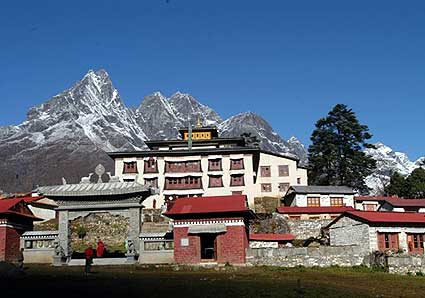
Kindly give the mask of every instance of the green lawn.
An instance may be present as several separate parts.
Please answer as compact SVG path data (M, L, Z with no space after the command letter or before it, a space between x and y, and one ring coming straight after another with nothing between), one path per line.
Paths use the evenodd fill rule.
M33 265L27 267L25 276L9 280L0 280L7 285L1 287L2 293L1 297L17 297L16 293L26 297L75 297L79 298L94 297L233 297L375 297L425 297L425 277L392 275L384 272L376 272L363 268L349 268L307 269L303 268L285 269L272 267L240 268L229 267L217 269L199 269L181 268L177 270L171 267L159 268L135 266L123 267L93 267L93 273L86 278L83 274L83 267L63 267L37 266Z

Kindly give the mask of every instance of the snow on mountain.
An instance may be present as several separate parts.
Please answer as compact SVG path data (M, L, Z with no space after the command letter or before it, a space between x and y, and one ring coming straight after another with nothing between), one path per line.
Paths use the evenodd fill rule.
M221 117L211 108L202 104L189 94L178 92L168 98L159 92L144 97L137 109L130 109L125 106L106 71L102 70L96 71L91 70L71 88L54 96L44 103L29 110L26 120L19 125L0 126L0 188L10 191L20 191L29 190L36 184L45 184L60 183L62 177L67 177L69 182L73 182L93 169L98 162L103 162L110 171L113 167L112 162L104 151L124 151L141 149L145 147L144 141L148 139L169 139L178 137L178 129L190 123L195 124L198 114L204 125L217 126L222 137L237 137L244 133L250 133L259 138L261 147L266 150L298 156L303 164L307 161L307 151L303 144L294 136L286 140L277 134L266 120L252 112L241 113L223 121ZM425 157L413 162L403 153L395 151L381 143L376 143L376 149L366 149L365 153L376 159L378 167L374 174L366 178L367 185L373 189L372 193L380 193L393 172L397 171L404 175L408 175L424 161Z
M274 152L278 152L298 156L302 161L306 161L306 152L304 146L294 137L288 141L286 141L279 136L272 128L268 122L257 114L250 112L245 113L241 113L230 118L224 121L218 126L221 136L226 137L232 137L239 136L243 133L251 133L251 135L256 136L261 142L260 144L261 148Z
M78 138L82 133L101 149L107 151L111 151L141 148L147 138L143 131L137 124L131 112L123 104L106 71L102 70L95 72L90 70L81 81L77 82L73 87L55 96L44 104L29 110L27 120L17 127L23 132L42 133L44 138L41 143L58 140L65 136Z
M136 122L132 111L124 106L106 71L100 70L96 72L90 71L71 88L54 96L46 102L29 110L26 120L21 125L0 127L0 185L5 189L11 191L17 191L30 190L36 184L61 183L60 177L66 177L71 181L76 182L78 178L93 170L95 165L101 161L112 170L112 162L104 151L131 150L142 148L147 137L141 128Z
M176 138L178 135L178 129L181 124L170 104L167 98L159 92L156 92L145 97L142 101L135 114L138 125L146 132L148 139L163 139Z
M419 158L416 162L412 162L405 153L395 151L382 143L379 142L374 144L375 148L368 148L364 150L366 154L374 158L377 162L377 167L374 173L366 178L366 183L369 188L371 188L371 194L382 194L384 189L385 185L389 183L391 175L396 171L405 176L410 174L415 169L421 165L421 161L425 159L425 157Z
M176 117L178 118L182 125L187 126L188 121L191 123L196 123L197 115L200 115L204 126L215 126L222 122L221 117L211 108L200 103L193 97L189 94L185 93L177 92L171 96L169 100L171 106L175 112Z

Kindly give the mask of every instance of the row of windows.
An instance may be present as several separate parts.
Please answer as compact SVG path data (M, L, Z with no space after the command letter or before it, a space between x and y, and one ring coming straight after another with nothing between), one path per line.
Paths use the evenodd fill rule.
M320 207L321 205L320 197L308 197L307 200L307 206L310 207ZM344 206L343 199L342 197L332 197L330 200L330 206L336 207L340 207Z
M181 177L177 178L171 177L167 177L165 180L165 189L185 189L202 188L202 181L201 177ZM222 175L209 175L209 187L223 187ZM244 174L237 174L235 175L231 175L230 186L245 186L244 179ZM145 184L154 187L158 187L158 178L145 178L144 180Z
M196 178L188 177L183 178L166 178L166 186L169 190L170 185L191 185L195 184L201 188L201 180L193 180ZM216 187L223 187L222 175L209 175L209 188ZM244 174L238 175L231 175L231 179L230 186L244 186ZM144 178L145 184L157 188L158 186L158 178ZM261 183L261 192L273 192L272 183ZM289 183L280 183L277 185L279 192L285 193L289 189L290 185ZM200 179L198 177L195 179Z
M385 251L389 250L393 251L397 251L400 249L399 244L399 233L377 233L378 247L379 251ZM425 234L409 233L407 236L407 240L408 252L411 253L423 254L424 250L424 246Z
M273 191L272 184L270 183L262 183L261 186L261 191L264 192L271 192ZM279 192L286 192L289 188L290 184L288 183L280 183L277 185Z
M201 161L188 161L186 162L166 162L165 167L165 172L202 172L201 165ZM158 168L156 160L153 157L148 160L144 161L144 173L158 173ZM222 159L210 159L208 162L208 171L222 171ZM137 164L136 160L131 162L124 162L123 170L123 174L134 173L138 173ZM244 169L244 162L242 158L238 159L231 159L230 164L230 170L240 170Z
M287 165L278 165L278 172L279 176L289 176L289 166ZM261 165L260 170L261 177L271 177L271 166L262 166Z

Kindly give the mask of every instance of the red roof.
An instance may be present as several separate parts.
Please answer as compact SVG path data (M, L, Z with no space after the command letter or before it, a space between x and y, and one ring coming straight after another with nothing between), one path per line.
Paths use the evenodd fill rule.
M395 197L388 197L385 201L393 206L398 207L425 207L425 199L407 199Z
M13 214L26 217L31 218L35 220L41 220L33 215L31 211L27 207L23 207L26 209L17 210L13 210L12 207L13 207L24 201L22 198L12 198L8 199L4 199L0 200L0 214Z
M30 203L41 199L45 197L43 196L33 196L30 195L21 197L26 203Z
M291 241L295 239L295 236L291 234L272 234L260 233L258 234L249 234L249 240L260 241Z
M177 199L169 211L165 212L164 215L172 215L195 214L215 213L238 212L242 212L251 211L247 206L246 199L246 195L231 195L229 196L222 196L200 197L181 198Z
M364 221L376 223L421 223L425 224L425 213L397 212L390 212L368 211L359 211L348 211L341 216L347 215Z
M357 201L385 201L385 200L390 197L382 196L354 196L354 200Z
M4 199L0 200L0 213L4 213L9 212L11 208L23 200L20 198L11 198L9 199Z
M335 207L331 206L327 207L298 207L295 206L291 207L278 207L277 210L279 213L286 214L314 214L335 213L342 213L346 211L353 210L355 210L351 207Z
M389 196L356 196L358 197L354 197L355 201L382 201L387 202L393 206L398 207L425 207L425 198L414 199L412 198L402 198L394 196L393 197Z

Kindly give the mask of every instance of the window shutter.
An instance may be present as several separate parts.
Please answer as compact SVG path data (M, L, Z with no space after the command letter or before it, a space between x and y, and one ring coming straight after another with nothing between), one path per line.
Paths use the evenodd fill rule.
M398 234L396 233L392 234L391 235L391 239L390 237L391 243L391 249L396 250L400 249L399 248Z
M384 234L382 233L378 233L377 236L378 244L378 248L380 251L384 251L385 249L385 241Z

